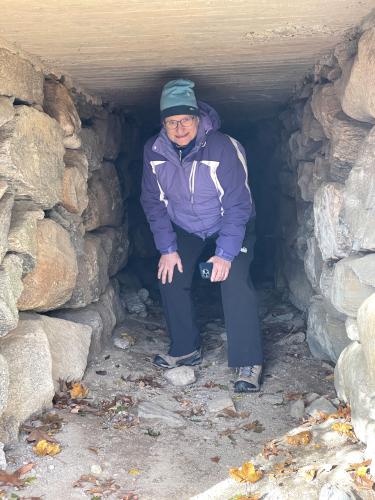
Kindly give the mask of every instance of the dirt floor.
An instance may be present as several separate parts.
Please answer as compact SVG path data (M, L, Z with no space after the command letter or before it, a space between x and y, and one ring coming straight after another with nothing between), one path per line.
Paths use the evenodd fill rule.
M304 340L305 327L300 313L271 290L261 290L259 294L266 356L263 387L258 394L235 395L231 385L236 375L226 366L226 337L221 312L213 301L200 308L199 317L203 338L204 362L195 369L196 383L185 386L176 386L164 378L163 371L154 367L150 362L154 353L167 351L168 342L160 307L156 304L149 307L146 319L132 314L116 331L116 338L123 342L125 349L110 346L89 366L83 382L90 392L84 399L72 399L67 391L58 395L52 418L35 418L28 424L46 431L60 427L53 435L62 451L54 456L37 457L26 439L30 434L30 426L20 436L20 442L7 450L8 472L13 471L25 464L34 463L34 468L24 477L29 477L28 485L21 489L5 487L1 498L18 499L40 498L51 500L116 498L130 500L184 500L195 497L204 500L228 500L247 487L229 478L229 470L249 460L265 471L263 479L250 487L248 491L259 493L248 498L319 498L319 492L335 470L335 479L350 488L353 481L346 469L348 460L360 462L364 450L351 435L330 431L331 422L317 414L300 429L310 432L314 439L307 444L281 446L282 436L300 425L305 411L297 408L299 399L306 405L320 396L336 404L333 383L333 369L329 364L313 359ZM314 478L303 477L296 483L297 470L311 470L311 462L316 470ZM277 438L281 439L268 446L272 452L261 455L264 445ZM207 293L204 288L197 298L201 305ZM374 498L365 495L336 498Z

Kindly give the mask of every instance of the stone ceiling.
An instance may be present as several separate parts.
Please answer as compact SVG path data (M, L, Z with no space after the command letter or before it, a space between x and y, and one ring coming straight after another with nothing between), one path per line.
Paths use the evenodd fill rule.
M141 106L152 111L157 109L160 87L167 79L184 76L196 81L200 98L211 102L227 117L252 117L271 112L290 95L295 84L318 57L328 51L342 36L344 31L356 25L374 6L374 0L178 0L171 1L145 0L2 0L0 7L0 35L48 63L67 72L86 89L118 104Z

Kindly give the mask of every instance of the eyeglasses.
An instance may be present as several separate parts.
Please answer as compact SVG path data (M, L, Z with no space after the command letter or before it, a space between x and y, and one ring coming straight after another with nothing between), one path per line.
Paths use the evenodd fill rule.
M184 128L188 128L192 126L196 117L194 116L188 116L179 120L167 120L164 122L167 129L171 130L176 129L177 129L179 123Z

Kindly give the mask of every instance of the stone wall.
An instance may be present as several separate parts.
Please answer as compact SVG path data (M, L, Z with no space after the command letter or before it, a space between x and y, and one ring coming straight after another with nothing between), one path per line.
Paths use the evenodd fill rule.
M287 108L280 116L283 125L282 136L283 165L280 177L281 201L281 214L280 227L282 242L279 252L280 283L287 284L292 302L307 313L307 339L313 356L336 363L335 382L339 397L351 405L355 433L375 451L375 237L375 26L363 25L359 30L316 64L313 72L307 76Z
M0 435L0 441L7 442L17 438L19 425L33 413L51 405L52 398L59 379L70 381L82 379L89 358L99 353L117 322L124 320L116 274L127 263L129 243L124 203L126 195L120 181L115 163L126 144L124 138L125 118L94 98L75 88L66 77L47 75L43 68L25 55L0 46Z

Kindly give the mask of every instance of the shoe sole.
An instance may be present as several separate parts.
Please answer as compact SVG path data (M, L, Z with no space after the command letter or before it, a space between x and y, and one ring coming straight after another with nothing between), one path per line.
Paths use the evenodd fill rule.
M159 368L170 369L176 368L180 366L195 366L201 364L202 361L201 358L189 361L182 360L178 362L174 365L164 364L152 362L153 365L159 367Z

